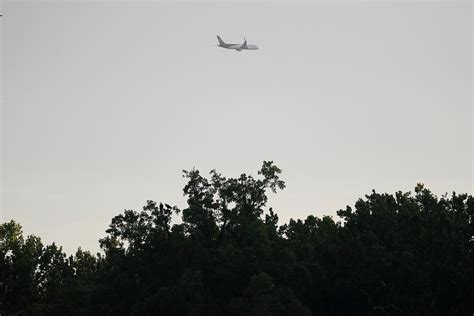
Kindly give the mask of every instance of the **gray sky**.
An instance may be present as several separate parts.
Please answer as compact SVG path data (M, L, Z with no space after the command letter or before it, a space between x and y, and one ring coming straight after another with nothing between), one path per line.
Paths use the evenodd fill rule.
M243 172L255 174L263 160L272 160L283 169L287 189L271 198L269 204L277 210L282 223L291 218L331 215L373 189L384 192L412 190L417 182L423 182L438 195L447 191L472 192L472 6L470 2L441 3L413 2L377 4L373 2L345 3L228 3L86 2L3 2L1 23L2 79L2 157L1 222L14 218L23 225L26 233L35 233L48 243L55 241L72 253L78 246L95 251L112 217L125 209L140 209L148 198L184 206L182 169L197 168L206 173L213 167L227 176L237 176ZM218 33L228 42L248 41L261 47L259 51L234 52L216 47Z

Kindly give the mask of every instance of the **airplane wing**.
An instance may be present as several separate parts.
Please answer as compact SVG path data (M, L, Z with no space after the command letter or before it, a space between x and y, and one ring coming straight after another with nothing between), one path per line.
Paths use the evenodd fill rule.
M245 38L244 37L244 42L240 47L239 49L247 49L248 47L247 46L247 42Z

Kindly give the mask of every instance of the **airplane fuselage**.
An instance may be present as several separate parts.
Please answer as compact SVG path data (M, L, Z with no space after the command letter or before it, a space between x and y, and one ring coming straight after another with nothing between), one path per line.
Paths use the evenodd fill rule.
M244 42L241 44L236 44L226 43L218 36L217 35L218 41L218 47L220 47L228 49L232 49L237 51L248 50L256 50L260 48L256 45L248 45L246 40L244 38Z
M256 45L246 45L246 47L242 47L242 44L226 44L224 45L217 45L220 47L228 49L233 49L238 51L243 50L256 50L260 48Z

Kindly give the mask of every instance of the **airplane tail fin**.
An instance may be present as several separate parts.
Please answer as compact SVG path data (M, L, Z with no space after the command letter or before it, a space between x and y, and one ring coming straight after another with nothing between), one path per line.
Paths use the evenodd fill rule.
M217 40L218 38L219 45L225 45L226 44L222 39L221 37L217 35Z

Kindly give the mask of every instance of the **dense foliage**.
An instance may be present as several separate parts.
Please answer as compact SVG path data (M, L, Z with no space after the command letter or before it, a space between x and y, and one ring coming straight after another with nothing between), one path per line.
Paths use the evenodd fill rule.
M95 255L79 249L74 256L67 257L59 246L45 245L35 236L23 237L21 226L13 221L0 225L0 315L323 315L472 315L474 311L474 197L455 193L438 198L420 184L416 186L414 193L379 194L374 191L351 207L338 211L341 221L336 222L330 217L318 218L310 215L304 220L292 220L278 227L278 218L271 208L265 211L268 190L275 192L284 188L285 184L279 177L281 170L271 162L264 162L257 178L244 174L237 178L226 178L213 170L207 179L197 170L185 171L187 206L184 210L148 200L142 211L127 210L113 218L104 238L99 241L104 253ZM180 215L182 223L172 223L173 212Z

